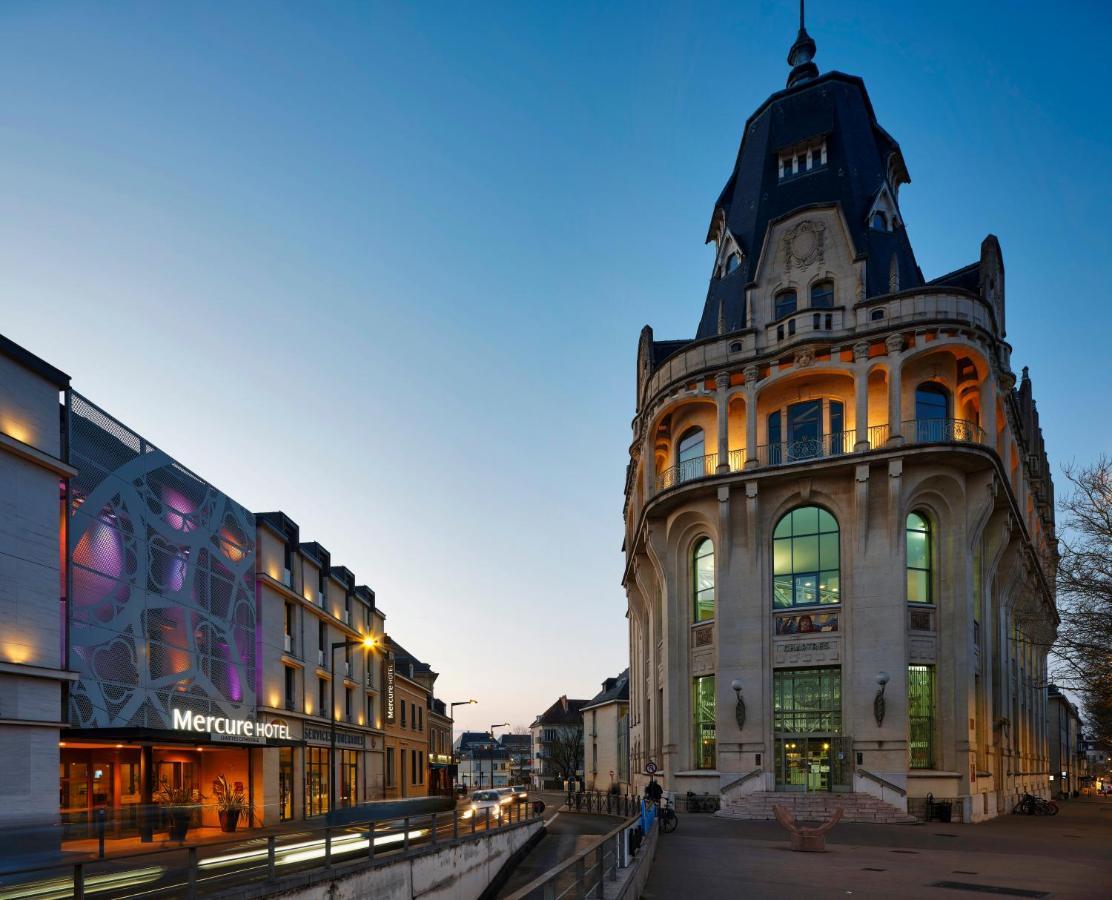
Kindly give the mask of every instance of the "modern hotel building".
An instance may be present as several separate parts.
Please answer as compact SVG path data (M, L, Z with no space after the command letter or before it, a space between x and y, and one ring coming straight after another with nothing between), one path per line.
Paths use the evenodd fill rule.
M1052 485L1028 371L1017 382L1005 333L1004 265L997 238L985 237L976 261L928 281L917 265L899 201L910 176L901 147L879 124L861 78L816 69L814 43L802 27L789 55L788 87L770 96L746 121L736 162L711 212L707 239L717 249L702 315L693 338L660 340L645 326L638 345L636 402L624 507L630 655L631 756L641 786L652 761L668 789L719 795L724 815L769 818L772 800L810 811L840 803L849 817L884 820L924 814L927 796L951 802L954 817L973 822L1009 810L1020 793L1048 794L1046 654L1057 625L1053 586L1056 549Z
M218 826L211 784L220 776L242 784L251 806L247 827L309 817L386 796L385 739L389 646L374 593L319 544L302 542L297 524L282 512L253 513L74 390L65 374L6 339L0 338L0 745L9 766L0 782L0 825L6 850L18 849L5 828L42 848L91 835L98 811L104 811L110 837L149 837L159 818L142 813L166 789L203 802L193 815L193 827Z

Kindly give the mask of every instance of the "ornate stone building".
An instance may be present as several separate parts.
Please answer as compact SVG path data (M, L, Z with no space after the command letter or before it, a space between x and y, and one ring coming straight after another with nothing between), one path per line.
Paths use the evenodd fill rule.
M1046 650L1057 624L1052 582L1055 548L1052 486L1027 369L1017 385L1005 336L1004 268L998 240L986 236L976 262L927 281L917 266L899 203L900 187L910 181L902 150L878 123L862 79L814 66L815 44L802 27L790 53L788 86L767 99L746 122L736 163L712 211L708 239L718 248L703 313L693 339L659 341L644 327L637 352L637 395L624 507L630 655L630 753L636 782L652 760L669 790L720 794L724 814L766 818L771 797L822 807L827 798L868 819L923 815L926 795L953 801L953 817L972 822L1009 810L1019 792L1047 794Z

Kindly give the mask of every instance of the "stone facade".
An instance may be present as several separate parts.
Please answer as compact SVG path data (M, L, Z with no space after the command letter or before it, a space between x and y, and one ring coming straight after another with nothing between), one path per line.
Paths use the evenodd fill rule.
M898 146L879 128L860 80L836 74L799 79L750 117L734 174L715 209L709 238L719 249L699 339L657 342L646 325L638 347L637 390L624 513L630 652L630 751L635 784L643 786L650 760L670 790L721 793L725 808L750 794L801 791L872 795L893 819L921 810L927 794L952 801L958 821L977 821L1008 810L1023 791L1047 796L1046 652L1057 624L1052 585L1055 550L1052 489L1027 370L1017 388L1004 335L1004 270L998 241L986 237L977 263L927 283L914 267L897 201L899 184L909 181ZM828 129L789 176L775 174L784 150L770 128L799 133ZM743 228L759 204L744 192L755 183L773 212L746 244ZM844 172L852 166L859 175L856 195L845 187ZM870 802L852 806L869 819ZM750 280L729 285L744 270Z

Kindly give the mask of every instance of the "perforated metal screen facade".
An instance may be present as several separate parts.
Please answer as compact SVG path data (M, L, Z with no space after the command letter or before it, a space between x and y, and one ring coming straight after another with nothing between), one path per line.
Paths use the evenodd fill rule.
M73 392L69 412L71 462L80 472L72 481L69 534L72 584L69 612L70 668L81 675L71 691L70 722L77 727L171 727L171 708L235 718L253 713L255 705L256 663L255 543L254 518L248 511L81 396Z

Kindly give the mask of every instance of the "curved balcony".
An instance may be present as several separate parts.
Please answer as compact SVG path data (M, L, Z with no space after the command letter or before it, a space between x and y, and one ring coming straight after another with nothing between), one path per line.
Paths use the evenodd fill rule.
M798 464L810 461L849 456L888 448L892 436L888 424L868 427L858 441L858 430L847 430L799 440L779 442L757 446L751 456L744 450L731 450L728 456L729 467L727 472L718 473L719 454L713 453L683 461L660 472L656 478L654 495L689 482L743 471ZM963 443L988 444L986 432L976 424L967 420L947 418L907 420L901 424L898 434L894 436L901 445L940 443Z

